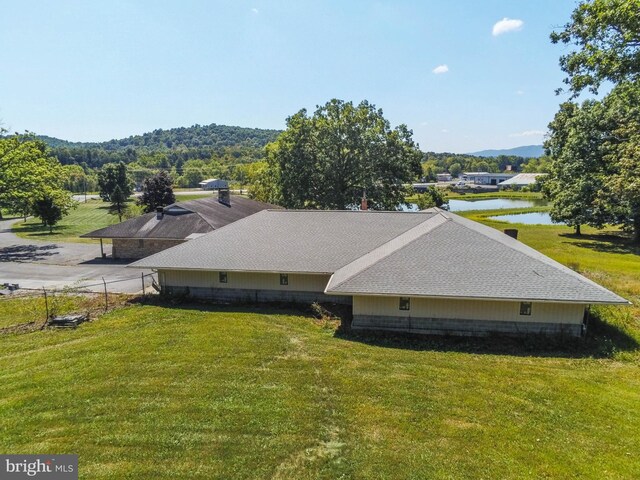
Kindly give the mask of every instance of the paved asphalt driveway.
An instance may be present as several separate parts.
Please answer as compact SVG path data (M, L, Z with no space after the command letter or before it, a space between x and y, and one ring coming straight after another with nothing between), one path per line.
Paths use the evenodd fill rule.
M20 219L0 220L0 284L7 283L18 284L24 288L46 288L81 287L95 291L103 291L102 276L108 282L107 289L112 292L136 293L142 290L141 270L125 268L125 264L112 261L109 257L101 260L99 244L83 244L55 242L40 242L19 238L11 230L11 225ZM146 286L150 287L151 277L146 277ZM144 271L146 275L151 271Z

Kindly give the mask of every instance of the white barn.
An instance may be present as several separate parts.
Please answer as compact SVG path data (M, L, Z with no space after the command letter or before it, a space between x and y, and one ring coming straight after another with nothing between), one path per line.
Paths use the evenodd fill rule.
M183 294L220 301L253 302L276 301L299 302L330 301L352 305L352 328L463 335L546 333L579 336L584 332L585 308L592 304L629 304L626 300L503 233L446 211L431 209L420 213L386 212L265 210L186 243L136 262L131 266L157 270L162 291L167 294Z
M199 182L199 186L204 190L212 190L227 189L229 188L228 181L220 179L207 179Z

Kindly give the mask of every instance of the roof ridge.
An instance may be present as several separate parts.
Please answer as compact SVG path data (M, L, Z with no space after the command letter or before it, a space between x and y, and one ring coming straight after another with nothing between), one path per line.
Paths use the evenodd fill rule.
M355 276L360 274L394 253L404 248L426 234L450 220L445 215L433 215L417 225L409 229L404 232L336 270L331 277L325 288L325 293L329 290L337 287ZM441 213L437 211L433 213Z
M583 283L608 293L613 293L604 287L584 276L523 243L498 230L450 212L448 212L443 216L448 216L450 220L482 235L493 241L508 247L548 266L562 271ZM617 296L626 303L631 303L622 297L614 293ZM505 238L497 238L501 236Z

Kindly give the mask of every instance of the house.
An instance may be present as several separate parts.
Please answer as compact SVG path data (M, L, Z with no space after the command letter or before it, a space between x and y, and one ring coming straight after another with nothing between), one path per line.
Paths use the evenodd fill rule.
M519 189L523 187L529 187L535 184L539 177L543 177L548 174L540 173L523 173L515 175L511 178L500 183L499 186L500 189L506 188Z
M255 302L274 301L299 302L330 301L352 306L352 328L444 334L480 335L495 332L517 334L530 332L557 333L578 336L584 331L585 308L592 304L628 304L624 299L501 232L440 209L430 209L418 213L388 212L264 210L213 232L139 261L129 266L156 270L163 293L169 295L180 294L226 302Z
M211 190L228 189L229 187L227 180L217 179L207 179L199 182L199 186L204 190Z
M463 180L473 183L477 185L497 185L515 176L515 174L511 173L501 173L479 172L465 172L462 176Z
M436 173L437 182L448 182L452 181L452 175L449 173L438 173L437 175Z
M278 208L273 205L256 201L240 196L228 196L228 190L220 190L218 196L176 203L129 220L81 235L84 238L100 239L102 256L106 256L103 247L103 239L112 239L112 259L139 259L182 243L195 237L210 232L267 208Z

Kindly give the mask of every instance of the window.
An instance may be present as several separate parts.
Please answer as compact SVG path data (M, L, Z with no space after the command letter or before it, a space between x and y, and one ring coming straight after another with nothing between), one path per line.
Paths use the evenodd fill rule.
M280 274L280 285L284 285L285 286L289 284L288 279L288 274Z
M228 279L227 272L219 272L219 283L228 283Z
M400 297L399 302L399 309L405 311L409 311L410 309L410 298L408 297Z
M144 246L144 241L143 239L139 239L138 242L138 248L143 248Z
M520 315L524 315L529 316L531 315L532 305L530 302L521 302L520 307Z

